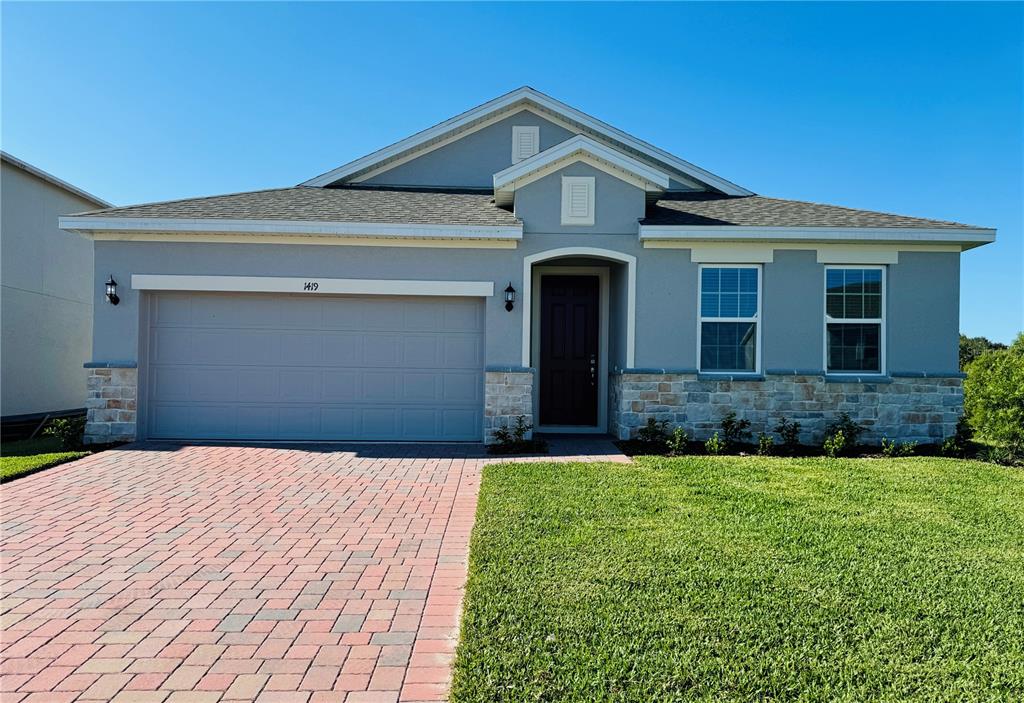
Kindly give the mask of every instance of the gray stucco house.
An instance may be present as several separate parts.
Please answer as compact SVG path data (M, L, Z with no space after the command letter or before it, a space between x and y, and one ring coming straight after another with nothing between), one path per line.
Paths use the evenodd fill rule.
M729 409L751 419L754 431L772 427L781 415L803 422L807 440L817 440L833 414L846 410L871 427L869 436L934 441L952 433L963 401L957 355L960 253L995 240L993 229L760 196L530 88L524 87L295 187L109 209L61 218L61 227L95 239L95 289L114 277L119 305L97 305L89 383L89 441L142 438L260 440L488 440L492 430L523 414L541 430L611 433L626 438L651 417L669 419L703 438Z
M80 413L85 404L86 382L81 365L92 357L92 303L97 296L93 286L93 242L58 228L58 216L98 207L111 207L107 202L5 152L0 152L0 263L0 316L2 328L0 356L0 412L5 434L12 428L29 432L47 416Z

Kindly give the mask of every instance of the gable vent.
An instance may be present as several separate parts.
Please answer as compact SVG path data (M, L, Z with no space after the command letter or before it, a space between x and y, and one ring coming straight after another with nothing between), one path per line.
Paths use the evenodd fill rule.
M562 181L562 213L561 224L566 225L594 225L594 199L595 177L579 177L563 176Z
M539 126L513 126L512 143L512 162L517 163L534 155L539 152Z

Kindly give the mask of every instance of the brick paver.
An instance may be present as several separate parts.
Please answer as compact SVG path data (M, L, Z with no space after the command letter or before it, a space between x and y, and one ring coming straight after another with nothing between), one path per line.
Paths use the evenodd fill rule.
M0 698L6 703L25 701L320 701L337 703L438 701L447 699L481 467L490 460L474 445L389 445L282 447L203 446L149 443L108 451L12 482L2 488L2 574L0 578ZM557 458L623 460L607 441L582 439L554 446Z

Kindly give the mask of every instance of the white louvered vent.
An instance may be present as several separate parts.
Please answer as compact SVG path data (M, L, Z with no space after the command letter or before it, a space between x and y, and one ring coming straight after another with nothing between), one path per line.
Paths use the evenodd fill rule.
M566 225L594 225L595 197L595 177L562 176L562 211L561 224Z
M512 131L512 162L517 163L534 155L539 152L539 126L513 126Z

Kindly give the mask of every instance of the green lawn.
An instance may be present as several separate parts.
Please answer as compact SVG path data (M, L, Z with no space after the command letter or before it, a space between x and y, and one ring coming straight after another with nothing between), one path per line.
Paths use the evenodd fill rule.
M471 548L469 584L452 694L455 703L474 701L1024 701L1024 471L977 462L930 458L838 460L725 457L646 458L632 465L527 463L486 467Z
M4 443L0 449L0 483L26 474L86 456L90 452L80 451L62 451L59 443L55 438L46 437L38 439L24 440Z

